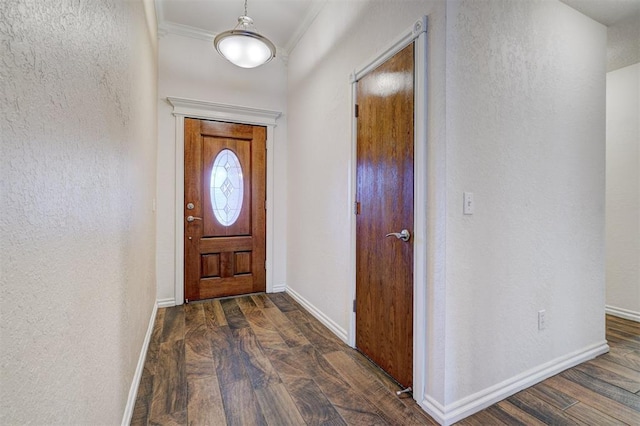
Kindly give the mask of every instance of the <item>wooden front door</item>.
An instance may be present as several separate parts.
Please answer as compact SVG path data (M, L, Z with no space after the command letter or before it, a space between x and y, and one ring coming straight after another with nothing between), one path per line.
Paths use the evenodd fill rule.
M265 195L266 181L266 127L191 119L185 119L185 169L184 228L185 300L188 301L265 291L266 285L265 261L266 257Z
M403 235L412 234L414 222L413 214L414 168L414 48L411 44L357 82L357 183L356 250L356 347L405 387L412 386L413 372L413 239Z

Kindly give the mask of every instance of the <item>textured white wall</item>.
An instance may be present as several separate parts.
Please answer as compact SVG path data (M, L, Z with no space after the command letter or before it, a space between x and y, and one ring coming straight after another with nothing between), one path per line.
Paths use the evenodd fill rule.
M344 330L348 330L351 311L352 278L350 274L351 239L350 226L352 207L349 192L351 173L351 104L349 74L364 64L423 15L428 15L428 102L430 150L428 154L430 183L444 180L444 64L445 1L329 1L290 55L288 81L288 138L289 142L288 183L288 286L320 310ZM444 394L443 324L444 296L443 281L438 279L443 267L430 257L427 261L430 283L428 289L428 345L431 349L426 367L428 393L441 400ZM428 188L429 205L428 245L434 247L442 244L443 229L438 227L437 219L445 215L435 213L444 207L443 196L436 188Z
M211 42L167 33L159 38L158 128L159 132L158 149L157 271L159 300L173 300L175 296L175 268L174 264L175 242L175 211L183 206L175 206L175 118L172 114L172 107L166 100L167 96L188 98L218 103L244 106L281 111L283 115L278 121L274 133L275 140L274 151L274 201L275 211L267 213L274 215L274 232L277 236L273 257L274 265L274 284L282 287L286 282L286 165L287 142L286 127L286 66L279 57L262 67L251 69L241 69L232 65L218 55Z
M88 1L25 1L7 0L0 2L0 91L2 184L0 198L1 342L0 346L1 384L0 423L5 424L120 424L133 376L155 301L155 221L151 206L155 191L156 124L156 81L155 18L146 20L144 3L115 0Z
M557 1L462 0L447 2L447 299L446 317L447 403L466 397L550 361L604 341L605 57L607 28ZM476 205L474 216L462 216L462 191L474 192ZM546 309L546 330L537 330L537 311Z
M427 317L428 351L426 363L428 398L448 410L489 387L604 340L604 127L606 28L557 1L416 1L388 2L374 0L357 2L329 1L291 55L289 63L289 117L288 209L289 236L288 285L346 330L350 313L349 241L351 201L348 197L351 155L349 74L423 14L429 15L429 167L428 244L432 254L446 252L446 265L439 264L436 257L428 259ZM476 215L462 216L462 191L475 192ZM537 310L547 309L547 330L537 332ZM438 193L439 183L446 185L446 194Z
M606 277L607 281L606 294L606 302L609 308L626 311L640 319L640 129L640 63L607 73L607 146L606 150L607 172L606 195Z

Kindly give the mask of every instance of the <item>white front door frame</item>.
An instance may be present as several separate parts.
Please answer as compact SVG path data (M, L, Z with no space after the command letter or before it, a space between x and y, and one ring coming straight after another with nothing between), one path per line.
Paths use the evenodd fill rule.
M184 216L183 212L184 196L184 118L193 118L265 126L267 130L267 159L266 194L267 198L266 231L266 292L273 292L273 286L274 221L273 210L274 190L273 186L274 174L274 149L274 131L277 119L281 116L282 112L247 107L214 103L205 101L174 97L166 97L167 101L173 106L173 114L176 118L176 126L175 169L176 173L175 202L175 304L180 305L184 303Z
M353 72L350 77L351 86L352 112L357 102L357 81L386 61L415 40L414 130L414 228L412 237L414 248L413 280L414 284L413 322L413 398L421 403L425 396L426 337L427 251L427 191L428 185L427 162L427 16L417 19L413 24L377 55ZM350 199L354 204L356 195L357 143L357 120L352 113L352 149ZM351 290L354 301L356 290L356 218L354 213L351 220ZM350 319L348 343L355 348L355 313L351 313Z

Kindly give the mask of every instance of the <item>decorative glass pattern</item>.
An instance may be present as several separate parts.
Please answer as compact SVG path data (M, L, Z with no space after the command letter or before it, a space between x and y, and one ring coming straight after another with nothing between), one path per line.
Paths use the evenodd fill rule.
M216 218L223 226L230 226L237 221L241 211L243 200L243 171L239 160L235 153L228 149L224 149L214 159L211 176L210 187L210 195L213 211Z

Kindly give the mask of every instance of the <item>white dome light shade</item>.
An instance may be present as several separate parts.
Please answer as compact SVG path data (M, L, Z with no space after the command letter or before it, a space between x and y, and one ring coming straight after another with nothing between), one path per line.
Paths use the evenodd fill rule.
M254 68L270 61L275 57L276 49L272 42L265 37L253 31L253 21L250 17L246 16L246 1L245 4L245 15L238 17L238 23L234 29L220 33L214 38L214 44L217 51L225 58L235 65L244 68Z
M254 68L270 61L275 55L275 47L269 40L258 34L250 31L240 30L230 30L217 35L214 41L216 49L222 56L235 65L244 68Z

